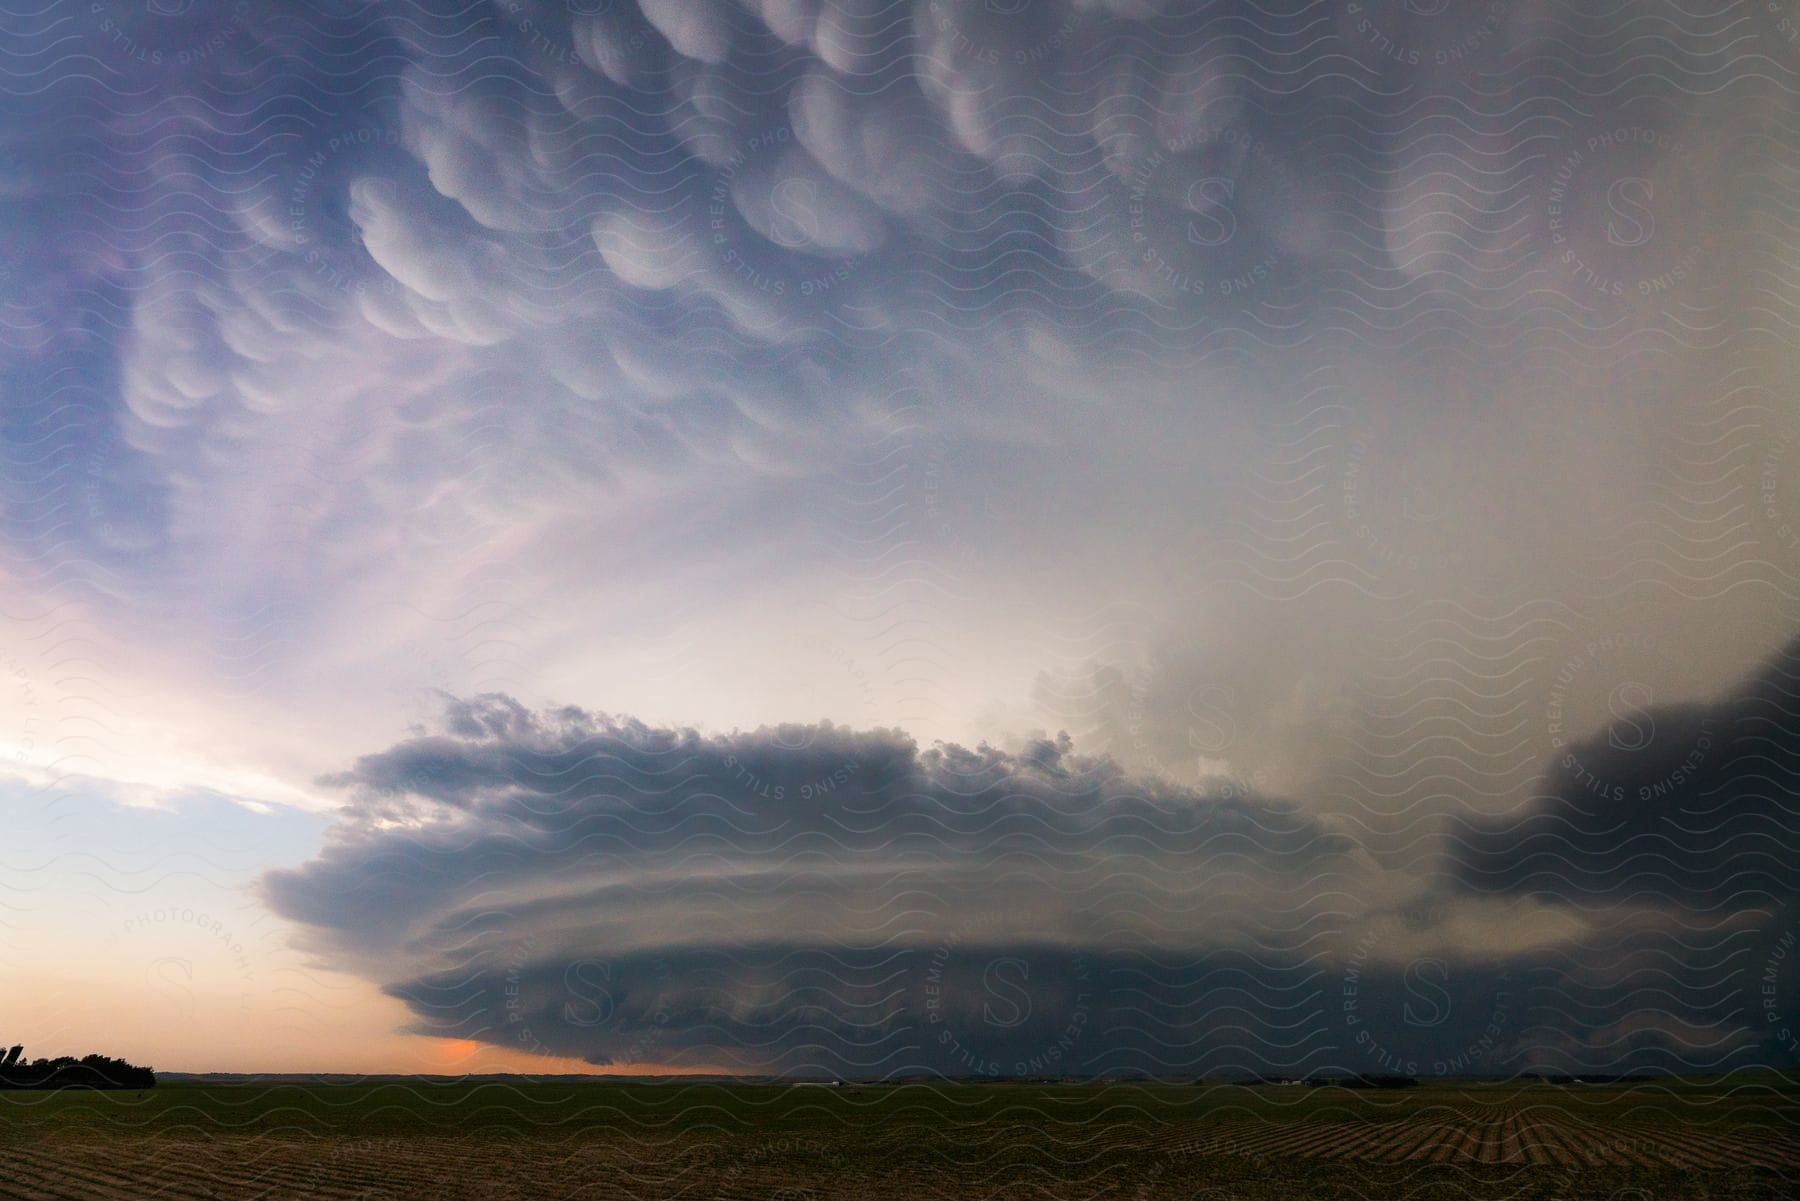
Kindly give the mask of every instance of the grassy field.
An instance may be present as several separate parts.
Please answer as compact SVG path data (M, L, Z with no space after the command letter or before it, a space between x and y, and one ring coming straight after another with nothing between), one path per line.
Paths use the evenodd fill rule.
M140 1093L0 1093L0 1198L250 1198L677 1198L1269 1198L1477 1198L1651 1201L1800 1197L1800 1080L1745 1077L1626 1086L1466 1083L1385 1093L1272 1086L1077 1084L802 1086L707 1084L168 1084Z

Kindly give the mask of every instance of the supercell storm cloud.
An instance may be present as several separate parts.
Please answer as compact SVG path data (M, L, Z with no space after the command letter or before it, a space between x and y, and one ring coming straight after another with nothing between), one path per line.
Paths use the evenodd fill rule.
M266 882L272 908L319 931L323 951L364 961L433 1033L547 1047L600 1062L707 1053L755 1070L834 1070L863 1076L925 1066L991 1075L1037 1056L1040 1073L1100 1058L1139 1070L1163 1062L1176 1038L1191 1062L1221 1050L1180 1030L1208 1025L1222 999L1176 987L1294 989L1304 970L1256 962L1274 949L1267 907L1275 903L1303 926L1315 892L1353 846L1279 800L1209 795L1075 755L1066 743L1036 742L1017 752L918 747L897 732L787 726L717 737L617 722L571 709L535 717L503 697L451 704L443 730L366 758L335 780L359 798L321 860ZM561 990L587 977L604 986L610 1020ZM1005 1022L984 1024L982 983L1007 986ZM1080 1056L1061 1039L1084 1034Z
M0 855L7 895L24 964L91 943L162 988L169 954L112 918L168 894L267 958L192 986L213 1030L250 1046L273 1019L375 1050L439 1039L536 1062L857 1076L1722 1070L1799 1061L1799 619L1800 9L1763 0L1704 5L1573 0L514 0L0 4L0 778L24 819Z

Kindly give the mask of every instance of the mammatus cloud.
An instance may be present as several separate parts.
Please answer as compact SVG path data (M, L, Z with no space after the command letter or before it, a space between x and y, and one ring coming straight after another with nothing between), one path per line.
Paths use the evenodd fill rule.
M493 3L202 7L76 20L23 39L19 67L51 78L45 97L10 96L21 126L42 131L15 153L37 170L26 249L36 276L118 289L123 394L132 446L169 455L268 410L283 371L327 351L352 323L396 339L500 351L546 392L597 400L615 421L634 410L690 454L733 445L767 465L802 424L856 420L833 403L869 372L1028 330L1081 341L1096 356L1122 331L1177 355L1220 326L1288 343L1317 331L1306 312L1374 336L1460 294L1534 325L1563 299L1580 315L1667 274L1645 299L1691 302L1690 283L1736 268L1712 193L1747 162L1748 146L1702 135L1716 115L1703 98L1720 73L1754 67L1730 22L1670 32L1668 15L1645 16L1599 40L1570 37L1589 5L1222 4L1205 6L897 0L862 5ZM175 110L151 125L83 108L128 85L154 89ZM1512 103L1529 55L1573 56L1589 67ZM1638 56L1621 87L1615 55L1642 33L1657 46L1654 74ZM57 145L91 138L93 168L50 170ZM121 76L51 70L65 52L80 52ZM200 288L148 287L174 255ZM603 426L586 449L618 444Z
M583 530L590 540L687 536L662 501L730 489L737 537L768 529L751 506L799 480L819 490L864 447L904 427L909 468L924 437L961 438L995 453L1078 434L1084 420L1169 437L1151 403L1192 404L1222 387L1196 366L1259 359L1244 405L1280 410L1289 384L1271 358L1329 355L1387 380L1428 359L1556 372L1571 396L1584 369L1612 377L1621 337L1711 347L1721 325L1701 284L1743 292L1744 235L1772 212L1757 190L1727 205L1714 194L1779 147L1778 99L1757 90L1777 55L1725 14L1649 13L1596 32L1590 4L986 3L981 0L669 4L421 3L228 5L24 17L6 61L27 86L8 90L6 293L44 313L7 327L21 354L9 444L22 460L80 463L79 491L27 481L22 499L57 511L24 549L55 560L39 591L102 596L139 641L201 639L181 601L203 577L221 620L261 629L258 664L294 666L299 627L340 655L357 615L459 587L435 550L462 533L528 578L567 544L535 524L547 510L655 514L668 528ZM1222 501L1211 459L1168 502L1215 513ZM1359 429L1372 402L1365 387L1336 396L1331 429ZM1387 451L1412 461L1427 424L1407 414ZM988 527L968 540L994 548L1043 540ZM1520 480L1550 473L1541 455L1509 447ZM1435 407L1443 368L1433 360L1416 388ZM1708 136L1735 103L1746 137ZM1232 460L1208 428L1193 452ZM1525 63L1568 63L1550 84Z

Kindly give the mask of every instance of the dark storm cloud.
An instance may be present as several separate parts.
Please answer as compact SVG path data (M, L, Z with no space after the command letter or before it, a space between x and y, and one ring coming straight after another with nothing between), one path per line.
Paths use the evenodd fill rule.
M1355 845L1282 802L1233 789L1232 800L1124 771L1056 740L1020 750L920 748L896 732L793 725L714 737L566 709L535 713L500 695L449 702L441 727L361 760L331 782L353 798L317 860L265 877L264 897L332 961L353 966L412 1009L414 1031L601 1063L679 1063L846 1075L1368 1071L1416 1074L1710 1069L1792 1058L1744 1013L1780 934L1767 910L1672 923L1653 914L1590 925L1539 949L1508 951L1454 935L1456 895L1442 883L1385 914L1349 900L1373 881L1357 873Z
M1794 946L1800 923L1800 641L1791 641L1727 693L1704 703L1634 707L1643 687L1627 682L1614 691L1615 720L1586 737L1570 737L1548 764L1536 798L1519 816L1487 821L1452 818L1448 835L1452 885L1471 894L1529 896L1582 914L1587 927L1576 939L1537 958L1536 1021L1548 1033L1529 1060L1535 1065L1576 1062L1614 1071L1620 1063L1671 1069L1796 1062L1800 1049L1800 968Z
M1763 999L1780 1021L1793 1022L1800 979L1774 939L1644 933L1572 954L1487 957L1422 956L1401 964L1375 958L1363 942L1342 962L1296 948L1186 952L963 941L953 930L934 944L821 945L790 938L722 946L691 943L640 953L554 951L529 935L500 938L477 930L449 955L453 966L385 986L417 1015L412 1031L598 1063L718 1064L755 1071L868 1077L923 1072L975 1076L1374 1073L1428 1077L1541 1072L1674 1072L1800 1062L1791 1033L1765 1019Z
M1594 902L1613 898L1666 903L1704 911L1790 905L1800 894L1800 670L1800 642L1790 642L1737 687L1711 702L1634 708L1630 682L1614 690L1615 721L1587 737L1570 737L1548 765L1540 797L1519 817L1489 822L1458 822L1451 834L1456 878L1467 888Z
M356 964L411 1006L426 1030L602 1061L667 1057L834 1070L968 1069L1071 1054L1058 1040L1083 1034L1086 1061L1140 1069L1224 1054L1228 1037L1164 1046L1194 1013L1220 1004L1222 980L1246 991L1234 1003L1256 1009L1317 971L1305 948L1313 892L1342 867L1349 844L1273 798L1208 796L1077 754L1067 741L1039 741L1016 753L945 746L921 749L902 734L820 725L709 736L565 709L535 714L502 696L450 703L442 729L365 758L331 782L355 798L318 860L266 877L265 897L333 958ZM1261 1013L1251 1015L1272 1058L1292 1050ZM580 1021L582 988L616 1021Z
M1080 756L1064 741L1038 741L1020 752L941 746L921 750L903 733L787 725L729 736L659 729L570 708L534 715L503 696L451 703L443 732L418 736L323 782L355 797L332 848L302 872L271 877L271 895L288 911L372 947L364 923L441 922L472 879L498 899L516 876L539 908L573 897L583 871L595 887L613 888L608 872L629 867L643 884L693 875L710 889L739 874L746 883L787 863L825 870L821 883L850 896L889 871L941 873L946 885L986 892L985 870L1006 859L1085 881L1103 852L1118 852L1146 870L1169 871L1191 856L1257 873L1272 865L1322 864L1348 847L1277 800L1212 797L1149 777L1128 776L1109 760ZM548 894L538 892L557 864L577 871ZM844 915L819 914L826 927ZM379 861L405 870L373 871Z
M390 987L418 1016L415 1031L606 1063L734 1064L753 1070L856 1077L928 1072L964 1076L1144 1075L1404 1071L1407 1057L1425 1074L1506 1066L1496 1052L1503 1034L1482 1004L1497 975L1465 973L1438 997L1443 1019L1426 1032L1394 1020L1406 985L1401 973L1385 966L1365 969L1356 981L1382 1042L1380 1052L1367 1051L1341 1019L1343 975L1307 955L1220 950L1175 958L1140 951L964 943L951 936L935 946L821 947L784 942L725 948L684 948L639 956L535 959L531 945L472 951L452 970ZM1432 1056L1461 1052L1462 1064L1434 1067Z

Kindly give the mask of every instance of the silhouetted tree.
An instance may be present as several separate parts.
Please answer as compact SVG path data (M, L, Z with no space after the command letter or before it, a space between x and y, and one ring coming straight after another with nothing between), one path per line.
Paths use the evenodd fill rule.
M0 1065L0 1088L30 1089L80 1088L103 1089L141 1089L155 1087L153 1070L103 1055L89 1054L79 1059L69 1056L60 1056L54 1059L37 1058L28 1064L18 1063L23 1047L14 1046Z

